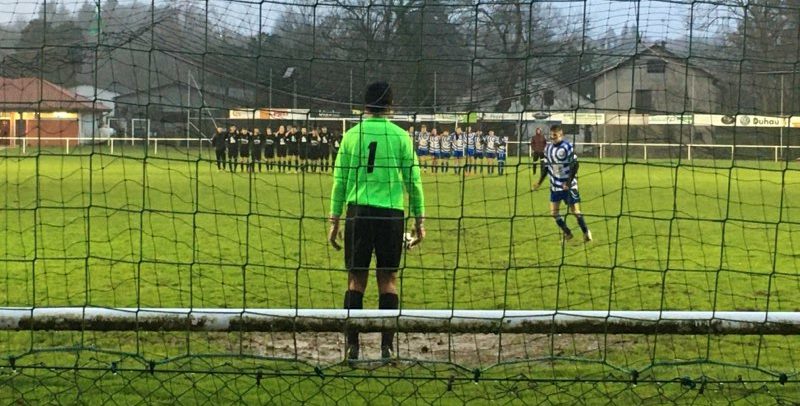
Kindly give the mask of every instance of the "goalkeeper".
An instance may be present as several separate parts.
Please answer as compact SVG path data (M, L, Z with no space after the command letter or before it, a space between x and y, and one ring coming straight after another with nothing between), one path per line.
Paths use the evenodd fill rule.
M348 271L348 288L344 297L344 309L363 309L363 297L367 284L369 266L374 250L376 258L376 273L379 292L379 309L397 309L399 304L396 284L404 243L404 194L408 193L411 216L415 217L414 239L408 243L409 247L419 244L425 237L424 218L424 195L417 158L407 132L384 117L390 111L393 95L391 87L385 81L369 84L365 93L365 118L344 135L335 163L331 199L329 242L337 250L341 248L337 240L341 216L346 206L344 241L345 266ZM360 349L358 332L349 328L346 332L346 355L349 361L358 359ZM381 358L392 358L394 332L383 332L381 340Z

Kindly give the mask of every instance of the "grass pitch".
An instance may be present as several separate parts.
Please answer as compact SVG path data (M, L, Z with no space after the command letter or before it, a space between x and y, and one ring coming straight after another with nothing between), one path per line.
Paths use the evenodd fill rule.
M405 256L401 273L401 307L411 309L706 310L799 311L800 173L795 163L708 161L583 161L579 178L582 207L595 241L561 244L559 232L548 212L548 191L530 192L534 176L526 163L510 162L505 176L425 172L428 240ZM82 148L63 156L60 151L31 151L23 157L8 152L0 161L0 180L6 193L0 197L0 223L5 232L0 243L0 304L6 307L27 306L339 308L347 285L342 255L325 244L331 176L327 173L222 173L199 151L161 148L158 155L146 155L139 149L119 149L112 155L101 149ZM409 377L420 372L414 368L344 373L336 363L327 372L342 377L328 397L308 397L309 376L267 375L269 397L261 398L251 376L221 375L187 378L179 372L202 365L219 373L220 363L193 355L216 353L235 358L238 371L264 368L262 356L297 357L303 362L274 361L273 370L306 371L320 359L300 357L296 348L268 348L246 335L167 333L22 333L7 333L0 353L40 372L8 375L7 380L23 390L0 390L1 399L43 399L59 389L40 389L37 379L52 380L51 388L83 381L69 372L43 373L35 367L121 364L138 371L154 360L176 370L174 380L154 380L142 372L129 372L125 379L139 378L135 385L124 386L124 399L150 401L168 398L196 378L211 401L237 400L334 402L352 392L355 379L372 395L356 401L367 403L398 397L406 385L422 388L418 399L436 399L449 377L417 385ZM713 361L736 366L726 377L744 368L772 378L779 370L797 375L797 364L784 354L798 348L798 341L758 337L721 338L668 336L620 338L599 334L592 345L574 336L559 354L554 336L542 339L541 356L550 363L548 378L603 375L632 369L655 371L663 360L669 372L649 375L653 383L665 375L669 381L682 374L673 361L691 359L706 367ZM458 390L443 398L447 403L492 398L496 383L476 389L468 385L471 373L446 368ZM89 397L74 398L79 402L104 399L120 377L110 370L85 378ZM582 380L556 384L607 401L617 389ZM478 364L489 375L531 374L531 367L505 367L506 359L499 355L492 362ZM559 391L504 382L528 400L557 400ZM617 400L670 399L684 392L661 388L640 393L629 389ZM364 307L377 307L377 290L369 286ZM573 216L566 218L578 241L581 235ZM462 365L448 355L436 362ZM262 364L243 362L242 356L259 358ZM60 348L57 356L39 351ZM406 356L420 355L411 348Z

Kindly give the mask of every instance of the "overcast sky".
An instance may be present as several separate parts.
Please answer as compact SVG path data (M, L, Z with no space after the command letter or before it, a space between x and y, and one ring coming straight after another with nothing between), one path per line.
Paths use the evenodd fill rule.
M687 25L688 17L694 4L694 18L717 21L717 27L727 24L720 16L729 14L729 9L724 6L678 1L654 1L646 0L638 1L586 0L587 10L586 14L590 29L590 36L597 37L604 36L610 29L619 34L625 25L633 27L637 25L637 10L640 30L648 40L684 38L688 36ZM216 15L225 16L230 20L231 29L235 27L244 32L257 30L259 17L266 20L271 15L276 16L286 2L262 2L250 0L238 0L234 2L222 0L208 0L209 7ZM46 0L0 0L0 23L7 23L13 21L26 21L34 17ZM579 20L584 15L584 2L579 1L569 2L560 1L551 3L566 15ZM60 0L56 2L72 11L76 10L87 0ZM695 37L713 34L710 29L696 25L692 33ZM165 0L138 1L142 3L150 3L163 4ZM202 7L207 2L197 0ZM119 0L123 4L133 0ZM263 24L270 25L268 20ZM47 4L55 4L52 0ZM193 0L180 0L184 2Z

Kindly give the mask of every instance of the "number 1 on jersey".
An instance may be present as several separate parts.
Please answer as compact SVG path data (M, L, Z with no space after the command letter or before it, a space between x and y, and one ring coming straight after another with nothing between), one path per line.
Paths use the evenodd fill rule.
M369 151L367 173L372 173L374 170L375 158L377 146L377 141L373 141L368 145Z

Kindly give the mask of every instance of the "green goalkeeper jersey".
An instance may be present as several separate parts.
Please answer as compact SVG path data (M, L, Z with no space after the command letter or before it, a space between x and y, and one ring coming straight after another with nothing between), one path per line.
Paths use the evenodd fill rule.
M331 216L341 216L345 205L353 204L404 210L405 193L408 193L411 216L424 216L424 194L416 155L413 149L412 140L404 130L387 119L380 117L369 117L345 133L339 152L336 158L331 196Z

